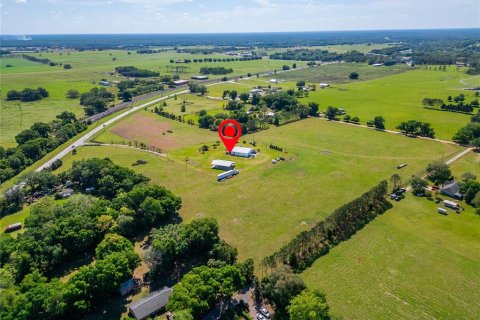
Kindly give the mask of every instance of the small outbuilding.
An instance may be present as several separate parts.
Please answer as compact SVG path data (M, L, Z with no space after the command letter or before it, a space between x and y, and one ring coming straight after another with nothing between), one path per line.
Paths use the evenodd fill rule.
M255 155L255 153L254 149L245 147L234 147L230 153L232 156L236 156L241 157L248 158Z
M161 290L153 292L148 296L133 303L129 307L129 311L132 316L137 320L141 320L146 318L156 313L167 305L169 297L172 293L172 288L165 287Z
M235 162L231 161L221 160L213 160L211 164L213 166L210 168L215 169L222 170L226 171L231 170L234 168L235 168Z
M98 82L98 84L102 86L105 86L110 87L111 85L111 83L107 81L102 81L104 80Z
M320 83L319 85L321 89L325 88L329 88L327 87L331 86L327 83Z
M5 230L6 233L12 232L18 230L19 230L23 227L22 226L21 222L16 222L18 223L11 224L6 227Z
M174 83L174 84L178 86L180 85L184 85L189 83L189 81L187 80L177 80L172 82Z
M119 290L120 294L123 296L127 294L132 291L135 285L135 283L134 279L129 279L121 284Z
M63 198L67 198L73 195L74 194L74 190L69 188L66 188L62 190L59 194L59 196Z
M441 195L445 195L455 199L462 200L463 196L460 192L461 183L457 181L453 180L451 181L447 181L440 190Z
M208 76L200 75L196 76L192 76L191 79L196 80L208 80Z

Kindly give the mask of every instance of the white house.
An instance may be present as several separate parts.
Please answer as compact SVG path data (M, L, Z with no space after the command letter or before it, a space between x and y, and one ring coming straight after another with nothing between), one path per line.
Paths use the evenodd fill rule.
M276 79L270 79L269 82L272 83L273 83L277 84L278 82L278 80Z
M254 155L255 153L254 149L245 147L234 147L230 153L232 156L236 156L241 157L248 158Z

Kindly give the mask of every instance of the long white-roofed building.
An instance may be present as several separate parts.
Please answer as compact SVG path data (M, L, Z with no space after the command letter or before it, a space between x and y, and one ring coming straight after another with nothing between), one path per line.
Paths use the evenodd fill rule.
M255 153L254 149L245 147L234 147L231 152L230 154L233 156L248 158L255 155L256 151Z
M232 169L235 168L235 162L231 161L223 160L213 160L211 164L213 166L210 168L215 169L227 171Z

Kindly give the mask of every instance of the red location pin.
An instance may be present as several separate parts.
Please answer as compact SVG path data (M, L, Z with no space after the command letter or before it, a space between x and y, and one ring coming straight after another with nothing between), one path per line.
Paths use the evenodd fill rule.
M227 119L220 123L218 130L218 133L220 137L228 151L230 153L239 139L242 133L241 126L238 122L232 119Z

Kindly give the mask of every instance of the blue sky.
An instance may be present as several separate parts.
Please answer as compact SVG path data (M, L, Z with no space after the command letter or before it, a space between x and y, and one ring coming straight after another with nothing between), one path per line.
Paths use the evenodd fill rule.
M46 34L69 33L187 33L210 32L253 32L353 30L429 28L457 28L480 27L480 0L398 0L394 1L378 0L295 0L245 0L241 1L223 0L60 0L0 0L1 34Z

